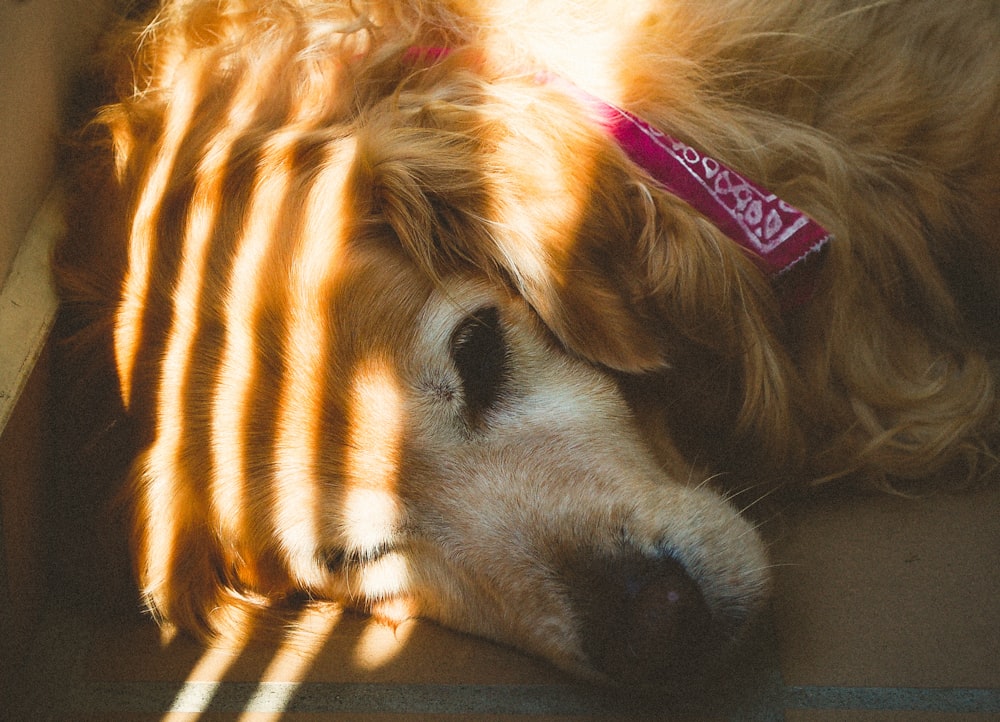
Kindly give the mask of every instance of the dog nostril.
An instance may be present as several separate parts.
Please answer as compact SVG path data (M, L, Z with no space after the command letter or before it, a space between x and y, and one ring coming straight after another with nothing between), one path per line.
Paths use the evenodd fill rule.
M586 563L583 571L590 580L577 579L586 586L572 595L583 613L583 647L594 666L618 682L635 685L652 684L677 684L689 678L695 678L704 667L711 651L712 627L711 614L698 587L681 564L669 558L650 559L637 554L624 557Z

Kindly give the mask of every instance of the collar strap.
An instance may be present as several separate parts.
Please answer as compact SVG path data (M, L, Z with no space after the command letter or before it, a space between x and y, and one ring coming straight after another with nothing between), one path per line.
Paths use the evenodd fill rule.
M826 245L832 239L829 232L804 213L717 160L653 127L640 117L596 97L555 74L542 72L535 75L539 83L559 86L583 102L632 160L667 190L699 211L736 243L751 253L764 273L776 281ZM783 297L783 307L797 306L811 295L811 279L789 279L787 284L793 297ZM406 55L407 60L436 62L450 54L446 48L411 48Z

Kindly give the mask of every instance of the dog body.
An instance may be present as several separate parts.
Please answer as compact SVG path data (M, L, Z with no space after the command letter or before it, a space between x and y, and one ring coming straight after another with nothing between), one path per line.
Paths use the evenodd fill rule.
M765 548L753 527L705 480L719 472L754 498L777 485L850 477L885 486L947 472L976 473L998 424L993 368L1000 294L1000 7L994 2L733 0L345 2L176 0L138 29L121 33L120 97L101 111L97 127L110 138L111 190L102 199L99 224L78 236L73 263L110 274L108 323L124 403L143 439L130 482L137 575L146 601L156 616L199 634L244 633L252 616L300 595L346 603L393 621L417 614L520 647L580 675L631 682L675 678L724 651L763 605L769 585ZM821 223L834 238L822 252L772 283L744 249L632 162L580 99L553 76L638 116L761 184Z

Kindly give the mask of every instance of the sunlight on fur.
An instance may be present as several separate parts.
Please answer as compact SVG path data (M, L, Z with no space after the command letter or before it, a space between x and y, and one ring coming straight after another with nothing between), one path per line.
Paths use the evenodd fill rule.
M391 662L400 652L415 629L415 622L410 622L395 626L388 626L374 620L365 626L361 636L358 640L353 656L353 661L360 669L369 670L376 670Z
M406 413L403 404L403 397L394 373L388 365L369 359L365 365L355 371L349 402L350 411L348 451L346 470L348 493L359 497L357 502L347 501L349 511L344 518L351 527L347 535L361 548L379 540L367 538L370 533L380 534L379 528L394 526L399 523L398 514L380 500L380 496L390 500L397 487L401 454L400 447ZM355 514L362 513L366 505L374 516L369 519L359 519ZM360 496L366 493L372 495L365 500Z
M214 468L218 470L212 489L215 513L218 519L235 533L246 526L245 514L247 498L244 482L248 474L248 460L245 446L240 436L252 411L253 380L261 371L256 365L253 344L253 329L261 309L261 302L258 284L267 260L271 237L279 230L274 226L280 216L273 209L279 208L290 191L293 145L276 141L266 152L274 156L273 171L260 177L259 190L249 211L246 231L233 261L230 291L224 302L224 337L213 406L212 445Z

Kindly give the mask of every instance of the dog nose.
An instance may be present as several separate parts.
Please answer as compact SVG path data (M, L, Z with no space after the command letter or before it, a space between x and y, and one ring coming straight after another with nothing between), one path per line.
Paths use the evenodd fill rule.
M711 613L698 587L681 564L669 557L651 558L636 553L585 562L578 571L583 577L573 596L583 620L583 648L594 667L616 682L627 685L652 685L675 686L698 678L712 656L714 635Z

